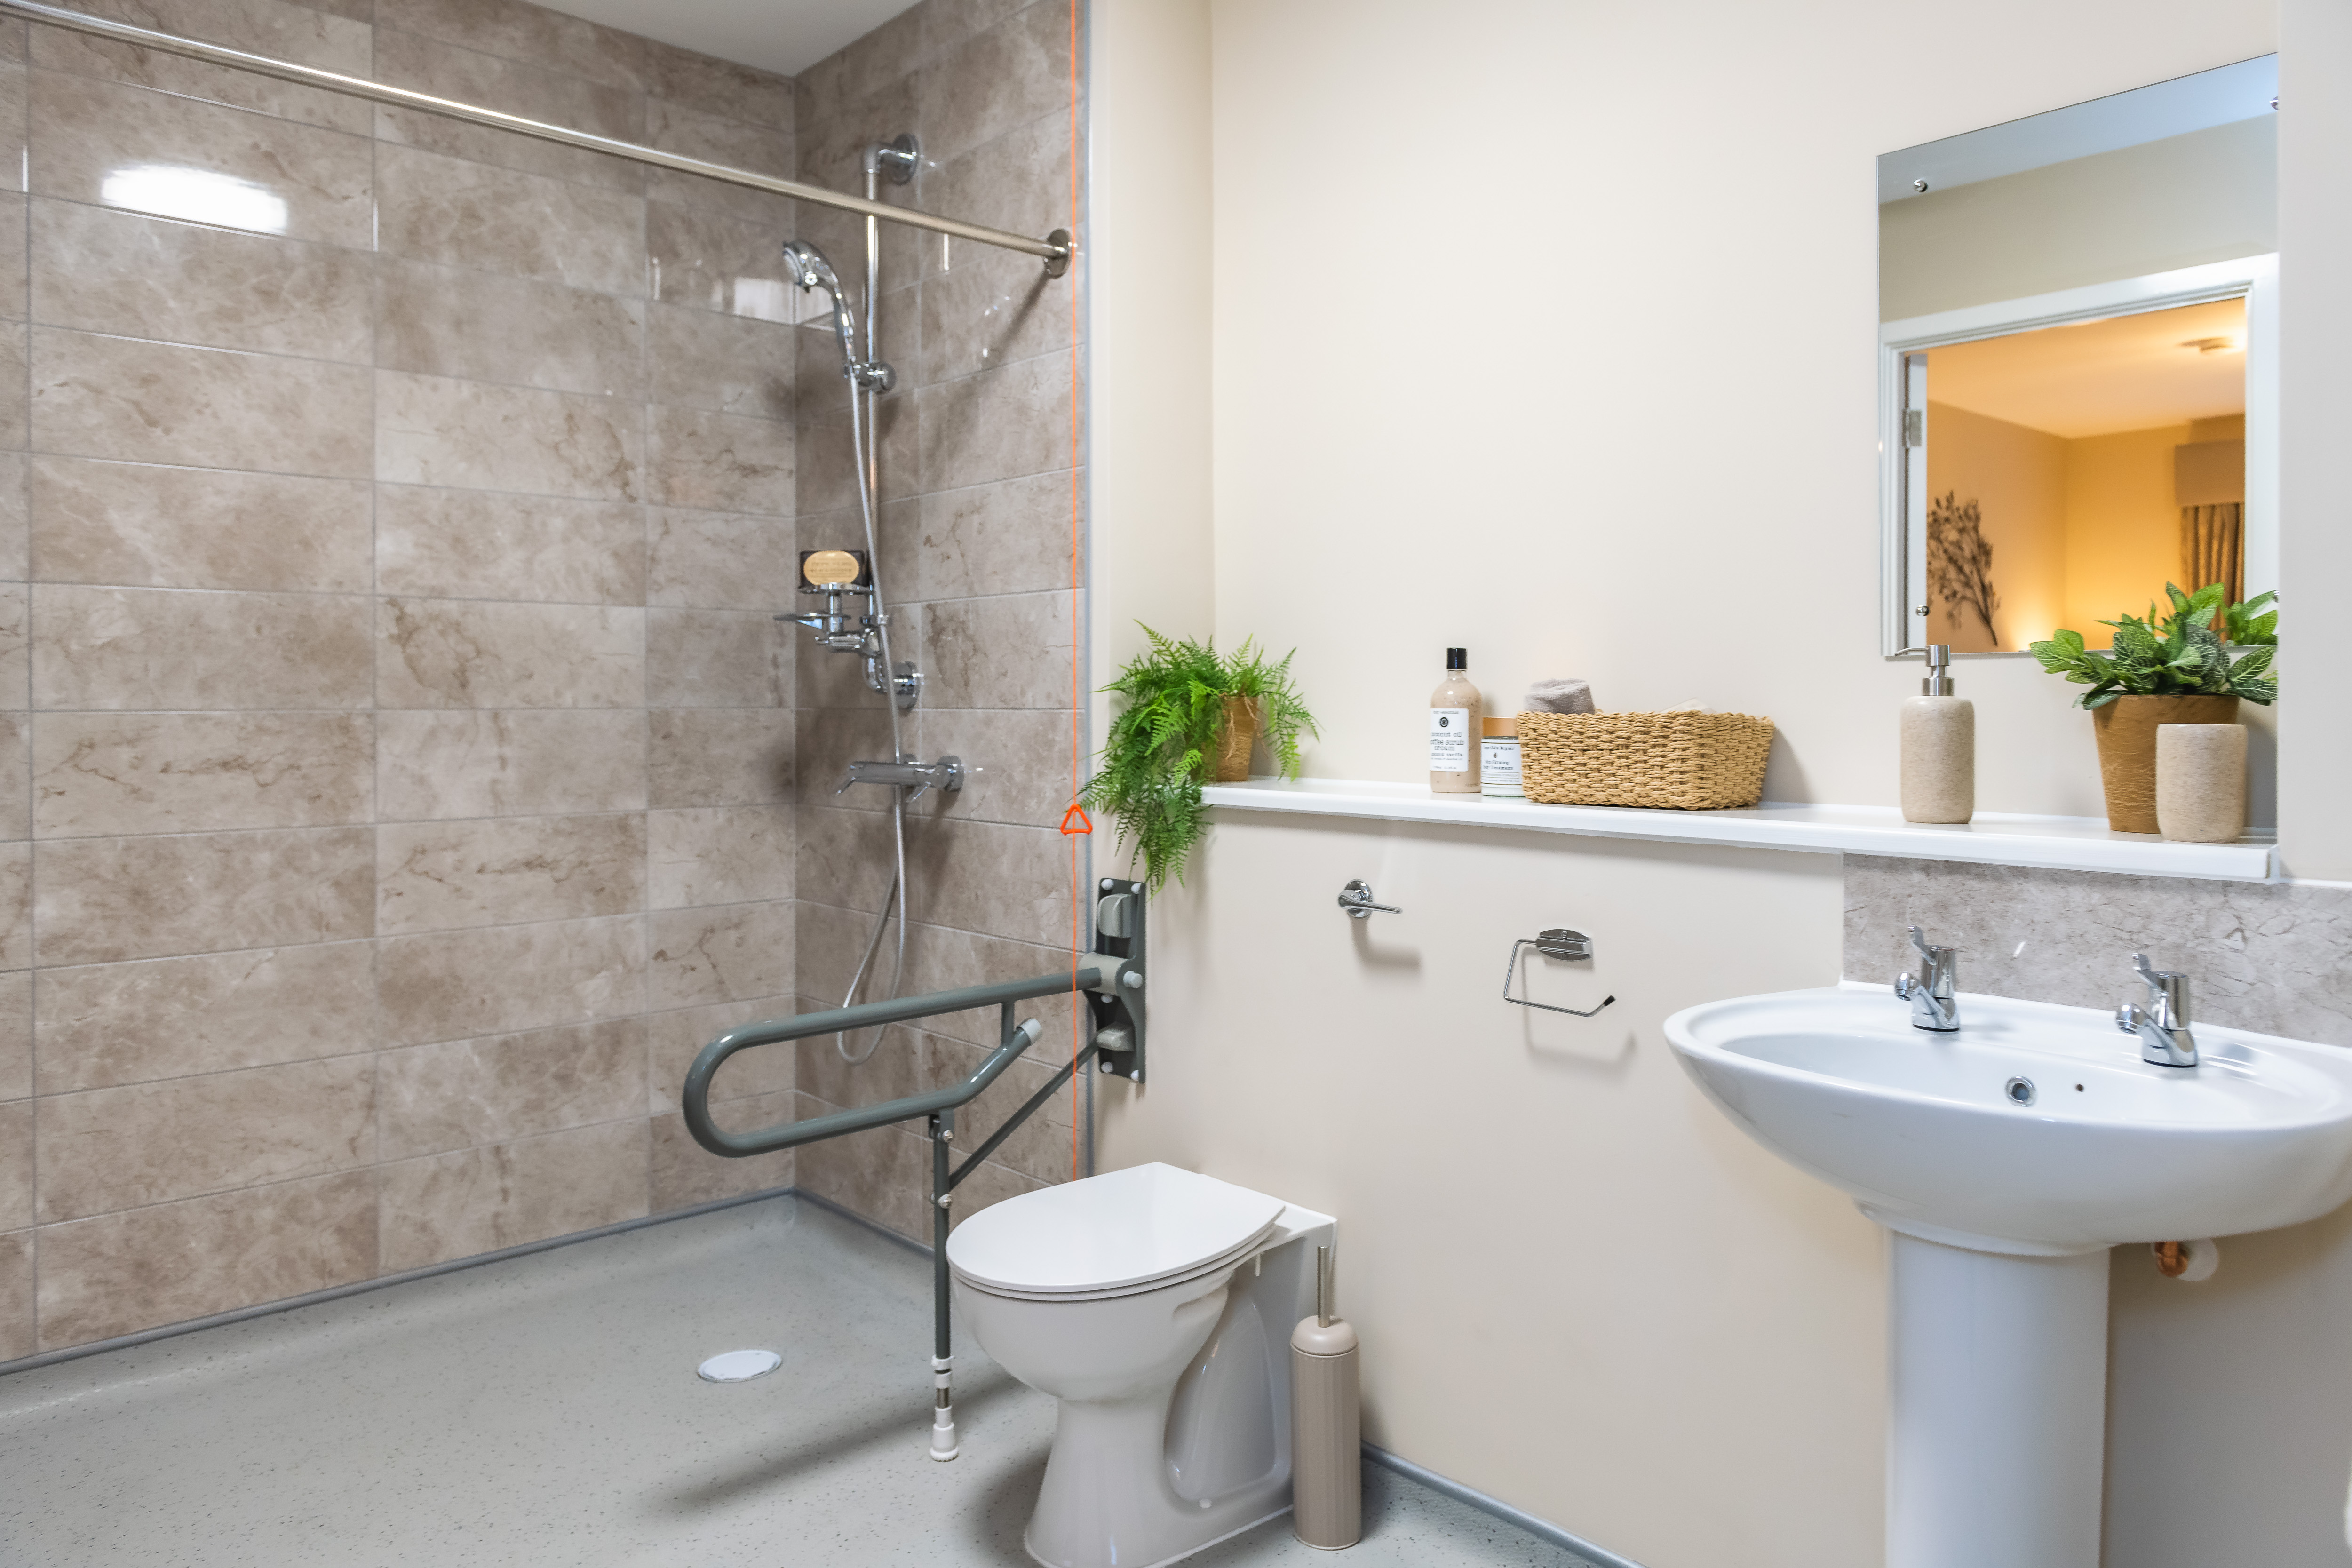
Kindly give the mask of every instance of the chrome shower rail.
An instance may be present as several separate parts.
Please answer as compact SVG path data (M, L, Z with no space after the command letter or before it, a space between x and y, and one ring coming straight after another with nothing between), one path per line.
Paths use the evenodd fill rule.
M717 181L1039 257L1052 277L1065 273L1075 247L1067 231L1058 230L1042 239L866 199L529 119L463 102L25 0L0 0L0 13L100 37L378 102L465 121Z

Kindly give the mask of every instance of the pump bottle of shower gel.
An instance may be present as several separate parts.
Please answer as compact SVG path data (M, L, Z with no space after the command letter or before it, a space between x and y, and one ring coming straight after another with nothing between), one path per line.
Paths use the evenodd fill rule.
M1477 688L1467 679L1465 648L1451 647L1446 650L1446 675L1431 698L1429 758L1432 792L1478 795L1481 789L1480 747L1483 699Z
M1920 823L1965 824L1973 816L1974 718L1972 702L1953 695L1954 684L1948 672L1950 651L1948 645L1932 645L1927 650L1927 672L1920 696L1905 700L1901 718L1901 805L1905 820Z

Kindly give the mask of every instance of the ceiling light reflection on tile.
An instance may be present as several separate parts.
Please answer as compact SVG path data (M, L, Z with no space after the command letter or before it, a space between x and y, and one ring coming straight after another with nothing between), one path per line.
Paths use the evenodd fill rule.
M138 164L112 170L102 182L101 199L109 205L214 226L269 234L283 234L288 223L287 201L262 185L215 172L182 166Z

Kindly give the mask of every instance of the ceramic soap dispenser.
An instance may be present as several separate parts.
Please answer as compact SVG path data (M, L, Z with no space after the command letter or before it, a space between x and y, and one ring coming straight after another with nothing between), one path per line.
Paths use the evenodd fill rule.
M1901 769L1900 798L1903 816L1910 823L1964 824L1972 818L1974 804L1974 718L1972 702L1954 695L1954 683L1948 672L1951 649L1948 645L1931 645L1927 650L1927 674L1920 695L1905 700L1900 720Z

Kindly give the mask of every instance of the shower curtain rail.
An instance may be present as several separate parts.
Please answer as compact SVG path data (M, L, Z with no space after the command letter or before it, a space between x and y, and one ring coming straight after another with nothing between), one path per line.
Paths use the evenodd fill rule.
M0 0L0 16L13 16L91 36L375 101L472 122L678 172L1042 258L1048 276L1063 275L1075 247L1066 229L1039 238L866 199L574 130L386 84L235 49L26 0Z

